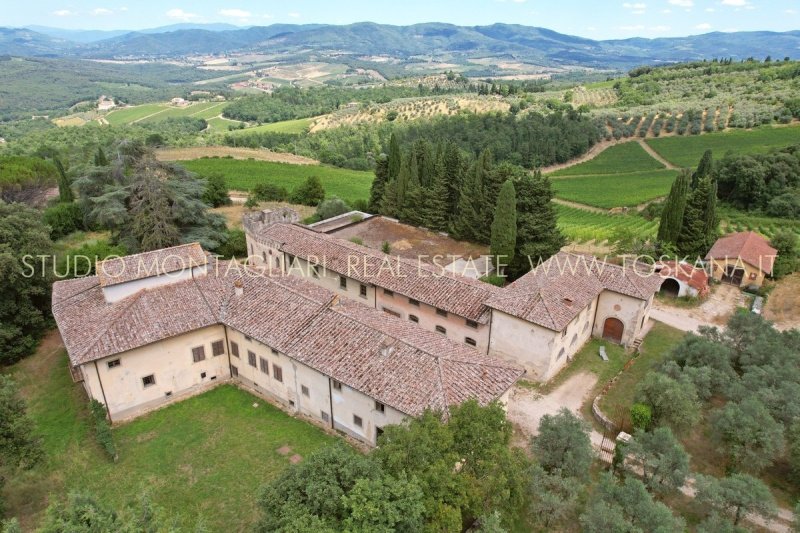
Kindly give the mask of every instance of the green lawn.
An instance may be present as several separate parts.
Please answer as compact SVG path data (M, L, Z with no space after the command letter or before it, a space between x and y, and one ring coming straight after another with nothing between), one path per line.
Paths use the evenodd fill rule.
M260 485L276 476L290 464L288 458L275 450L287 444L294 453L305 456L336 440L310 424L293 418L248 393L228 384L149 414L112 430L119 453L118 463L110 462L95 443L86 411L86 397L80 385L71 383L64 351L57 346L50 354L40 353L25 360L12 369L29 403L30 412L43 439L48 458L46 464L10 480L4 491L10 515L19 517L25 530L34 526L49 497L60 497L71 491L89 491L103 502L118 507L133 501L144 489L149 492L154 503L179 520L179 525L191 530L201 516L210 531L244 531L257 519L256 496Z
M249 190L257 184L266 182L285 187L290 192L312 175L319 177L325 189L327 196L337 196L349 202L359 199L368 200L371 184L375 175L371 172L350 170L320 165L299 165L251 160L243 160L206 158L180 162L182 166L202 176L206 176L217 173L224 175L230 188L238 190Z
M571 241L584 242L592 240L601 242L612 238L621 231L631 232L637 236L646 237L654 236L658 226L658 221L649 221L635 214L610 214L590 212L585 210L556 204L555 206L558 219L558 226L561 230Z
M556 197L571 201L603 208L624 207L632 207L662 196L666 196L678 172L673 170L656 170L651 171L622 174L615 174L570 177L552 179L551 181Z
M676 165L684 167L696 167L706 149L713 150L715 158L722 158L726 152L731 151L742 154L747 153L755 154L768 152L773 149L800 143L800 126L778 127L765 126L754 130L739 130L691 136L667 137L649 139L645 141L664 158Z
M629 415L637 385L648 371L661 362L673 347L684 337L685 333L658 322L656 322L652 329L645 338L635 362L625 371L602 399L600 405L604 413L616 421L621 420L626 430L630 430L630 420Z
M233 135L243 134L269 132L286 133L303 133L313 120L311 117L302 119L290 120L265 124L231 132Z
M609 147L591 160L554 172L551 176L572 176L602 174L616 174L664 169L664 165L649 155L638 142L626 142Z

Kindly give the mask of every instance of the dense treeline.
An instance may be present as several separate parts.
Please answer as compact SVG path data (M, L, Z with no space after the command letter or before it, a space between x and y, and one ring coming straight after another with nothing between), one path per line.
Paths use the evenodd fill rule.
M309 135L293 135L272 133L227 135L223 142L230 146L264 147L314 157L325 163L359 170L370 169L379 154L388 152L390 136L395 133L400 143L406 147L419 139L448 139L461 150L475 157L486 149L491 150L497 162L507 162L531 169L565 161L583 154L605 135L601 123L572 111L554 113L546 116L536 113L527 113L518 117L507 113L481 114L466 113L453 116L444 116L401 124L383 123L376 125L368 124L325 130Z

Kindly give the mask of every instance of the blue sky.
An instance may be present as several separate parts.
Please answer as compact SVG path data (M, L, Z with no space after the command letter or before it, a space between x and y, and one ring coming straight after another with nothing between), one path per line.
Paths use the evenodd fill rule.
M606 38L677 36L717 31L760 30L786 31L800 28L800 3L796 0L542 0L473 0L451 1L421 0L358 0L354 1L304 0L283 1L269 0L230 0L226 2L205 0L36 0L32 2L14 2L14 8L0 11L0 26L21 26L34 24L77 29L140 29L182 22L224 22L239 25L266 25L274 23L324 23L341 24L367 20L400 25L436 21L465 25L482 25L501 22L540 26L566 33L599 39Z

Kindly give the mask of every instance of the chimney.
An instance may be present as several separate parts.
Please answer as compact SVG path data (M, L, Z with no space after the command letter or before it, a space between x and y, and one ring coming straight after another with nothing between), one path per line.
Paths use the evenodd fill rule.
M238 298L239 297L243 295L243 284L241 280L242 279L237 279L234 283L235 294Z

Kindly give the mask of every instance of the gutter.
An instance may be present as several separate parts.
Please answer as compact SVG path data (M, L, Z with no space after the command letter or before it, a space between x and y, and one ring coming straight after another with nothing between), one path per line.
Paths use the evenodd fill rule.
M93 362L98 380L100 386L104 404L109 420L113 422L108 404L104 390L97 363L97 360L93 361Z

